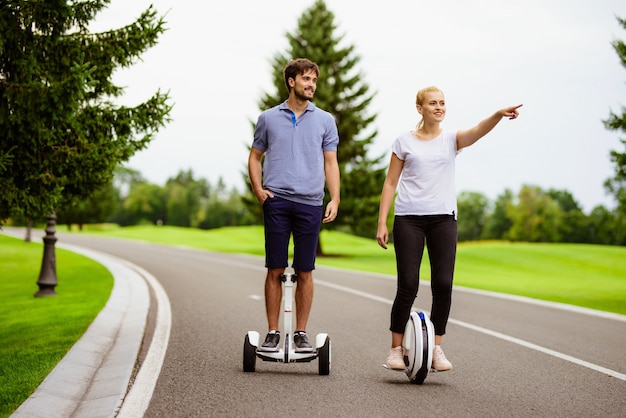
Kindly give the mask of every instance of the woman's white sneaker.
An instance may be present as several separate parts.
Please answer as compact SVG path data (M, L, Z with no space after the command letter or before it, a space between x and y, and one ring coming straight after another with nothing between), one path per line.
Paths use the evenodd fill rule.
M453 368L451 363L446 357L443 351L440 346L436 345L433 351L432 368L438 371L447 371Z
M403 352L402 346L398 346L390 349L387 357L386 364L387 368L394 370L405 370L406 366L404 361Z

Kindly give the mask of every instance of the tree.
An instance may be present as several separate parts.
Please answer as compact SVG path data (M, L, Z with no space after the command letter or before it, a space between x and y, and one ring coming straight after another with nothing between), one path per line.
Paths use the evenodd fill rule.
M483 230L486 220L489 201L483 194L476 192L461 192L458 198L458 207L459 217L458 226L458 241L472 241L479 240L483 234Z
M323 0L318 0L302 14L294 32L286 34L290 48L284 53L277 53L272 60L274 92L264 94L259 103L259 108L264 110L279 104L286 99L288 92L284 82L283 69L292 58L305 57L319 64L321 74L314 101L317 106L333 114L337 123L339 136L338 158L341 175L341 203L337 220L330 224L324 224L328 228L340 228L360 235L375 236L377 224L378 200L384 178L384 169L377 168L382 157L368 159L367 154L368 148L377 134L376 130L369 130L370 125L375 121L376 116L368 114L367 109L374 97L369 91L369 86L364 82L365 76L356 69L361 58L354 53L354 46L342 45L343 36L335 35L336 27L334 14L329 10ZM247 199L247 203L258 204L255 199ZM329 199L326 195L325 203Z
M539 242L558 242L560 238L561 225L563 221L563 212L557 203L545 192L538 187L526 185L521 188L516 202L507 207L507 217L512 220L512 225L507 234L509 239L516 241Z
M168 223L167 216L166 202L167 198L164 188L160 186L146 182L142 182L134 185L125 199L122 204L122 213L119 219L120 225L153 224L159 224Z
M624 221L622 224L626 222L626 139L619 139L624 147L624 152L619 152L616 150L611 151L610 155L611 159L615 166L615 177L607 179L604 185L606 190L616 198L617 204L617 212ZM621 131L622 133L626 132L626 107L622 106L620 115L611 112L609 118L603 121L607 129ZM626 67L626 44L620 40L616 40L611 43L620 58L622 66ZM626 29L626 19L618 18L619 23ZM626 235L625 231L622 235ZM626 244L624 241L622 245Z
M114 171L113 186L116 191L116 198L117 200L116 209L113 214L106 219L106 221L116 223L120 225L128 225L130 214L126 212L123 205L130 193L130 191L142 183L147 183L139 171L127 167L119 166Z
M202 229L207 229L232 226L250 225L254 223L254 216L250 214L240 194L236 188L229 190L221 177L217 184L212 188L212 192L203 210L202 216L198 227Z
M63 205L63 209L58 213L57 221L58 225L62 223L67 224L68 230L71 230L72 223L78 225L79 230L82 230L84 224L102 222L112 215L118 207L119 203L119 192L111 182L97 190L85 199L78 199L70 204Z
M125 90L112 82L112 74L116 69L130 66L149 48L156 44L158 37L165 31L164 22L151 6L128 26L100 33L89 33L88 24L109 2L105 0L81 1L5 1L0 11L0 131L3 137L0 143L0 222L14 214L29 219L38 219L77 199L82 199L112 182L114 168L148 145L154 135L169 119L169 96L158 91L146 101L134 107L116 105L112 100L122 95Z
M577 202L569 191L563 190L549 189L547 194L551 199L559 205L563 215L563 222L560 223L560 229L559 234L561 242L567 242L584 243L591 242L592 231L592 227L590 222L590 218L585 215Z
M614 211L612 211L601 205L594 208L589 215L590 233L590 243L599 244L615 244L617 241L617 222Z
M512 221L507 214L507 208L512 205L514 198L513 192L509 189L505 189L505 191L496 198L493 210L487 217L483 230L482 239L505 239L508 232L512 225Z
M168 179L165 186L167 216L167 224L186 227L197 227L201 216L202 207L206 206L210 193L210 186L205 179L195 180L192 170L184 171L181 170L176 177Z

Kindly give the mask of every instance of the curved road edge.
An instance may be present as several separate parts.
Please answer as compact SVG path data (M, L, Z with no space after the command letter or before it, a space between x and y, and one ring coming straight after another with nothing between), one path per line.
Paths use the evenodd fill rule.
M84 334L75 344L35 391L11 416L12 418L61 416L72 417L142 417L150 401L163 361L168 344L171 326L171 311L169 299L157 279L143 269L125 260L106 254L72 245L56 244L60 247L86 256L104 265L114 276L114 285L108 301ZM157 306L155 324L150 344L140 368L132 381L145 334L150 308L151 292Z
M149 405L163 362L167 349L171 328L171 308L169 299L164 289L155 277L142 268L135 266L152 288L158 306L154 331L149 348L134 381L127 394L117 417L122 418L130 418L143 417Z

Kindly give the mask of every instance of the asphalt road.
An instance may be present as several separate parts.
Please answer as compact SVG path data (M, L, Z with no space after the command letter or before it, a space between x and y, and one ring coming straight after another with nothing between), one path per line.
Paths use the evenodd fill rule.
M429 374L423 385L412 385L403 373L388 371L382 367L390 341L388 327L390 309L395 290L394 277L342 271L319 266L315 273L315 298L308 331L310 336L326 331L332 339L332 369L329 376L319 376L317 362L288 364L257 361L256 373L244 373L242 369L243 340L248 330L266 331L263 297L264 261L257 257L220 254L177 247L169 247L111 239L99 239L59 233L59 242L87 247L127 259L145 269L159 280L171 300L172 326L168 348L146 417L275 416L415 417L436 415L448 417L592 417L626 417L626 317L615 315L598 316L581 311L456 289L444 349L454 366L453 371ZM429 286L422 286L415 307L430 310Z

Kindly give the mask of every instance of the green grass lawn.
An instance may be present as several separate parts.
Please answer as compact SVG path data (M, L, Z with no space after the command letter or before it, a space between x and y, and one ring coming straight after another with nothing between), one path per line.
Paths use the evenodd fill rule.
M43 246L41 242L26 243L22 240L0 234L0 342L0 417L8 417L36 388L86 330L108 300L113 284L113 277L105 267L81 255L57 248L56 257L58 283L56 296L33 297L38 290L37 282L42 262Z
M455 285L512 294L564 303L622 314L626 314L626 247L574 244L513 243L501 241L481 241L458 244ZM185 228L145 226L123 228L108 225L88 228L85 233L139 240L168 245L180 245L221 252L236 252L262 256L264 252L263 228L259 226L224 228L205 231ZM318 258L317 264L353 270L381 273L395 276L395 262L393 246L386 250L381 249L374 239L366 239L338 232L323 230L321 237L322 248L326 255ZM429 262L425 255L421 274L424 279L429 279Z
M485 242L459 246L457 284L470 287L564 303L622 314L626 314L626 247L573 244L556 244Z
M112 289L113 279L104 267L83 256L57 248L58 296L39 298L32 297L38 289L36 283L41 265L43 250L41 242L26 243L0 234L0 337L3 342L0 346L0 417L7 417L28 397L86 329L105 304ZM458 244L455 285L494 291L571 304L626 315L626 247L568 244L536 244L495 241ZM122 228L112 225L88 226L80 233L145 241L166 245L183 246L221 252L243 253L262 256L264 252L263 228L259 226L224 228L206 231L174 227L143 226ZM395 259L392 245L388 250L381 249L374 239L366 239L331 231L322 231L321 241L325 256L318 258L318 264L352 270L373 272L395 276ZM429 278L429 263L425 255L421 273L424 280Z

